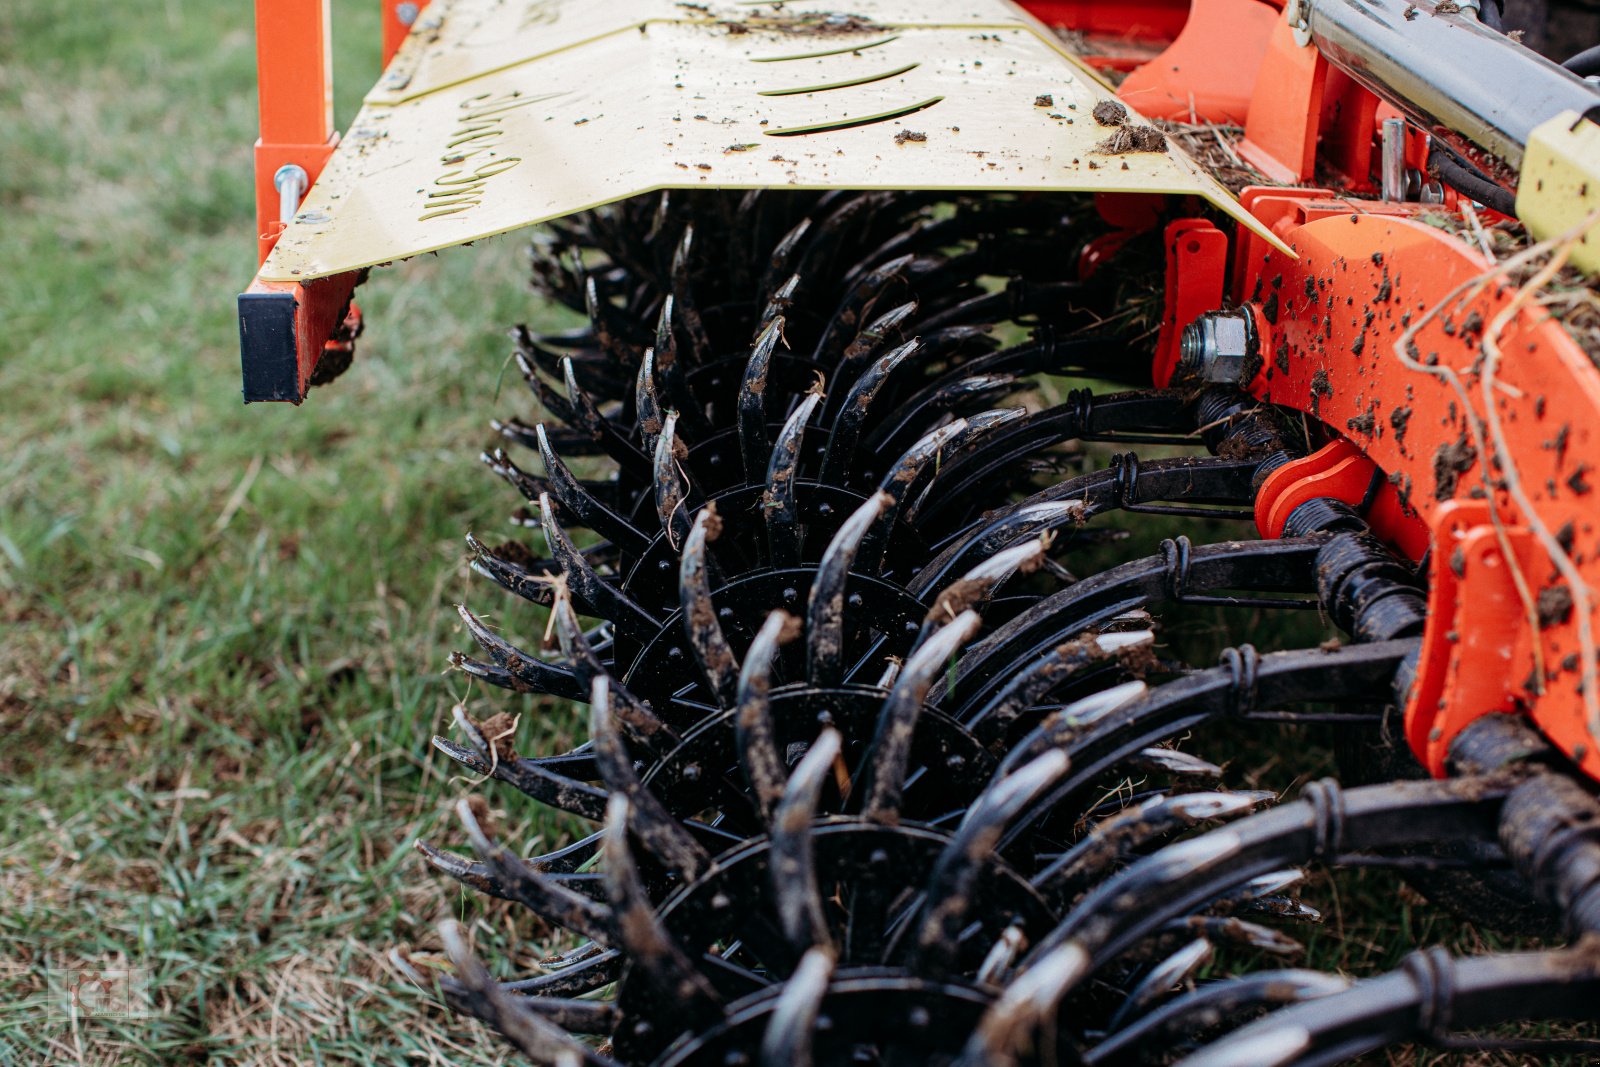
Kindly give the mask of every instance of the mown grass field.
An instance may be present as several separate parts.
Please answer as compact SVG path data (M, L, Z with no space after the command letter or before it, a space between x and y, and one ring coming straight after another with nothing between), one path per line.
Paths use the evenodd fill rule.
M506 909L478 907L423 871L409 846L420 835L455 841L448 808L468 786L426 743L469 689L443 666L460 641L451 604L468 598L502 621L507 602L467 576L460 537L469 529L497 530L513 501L475 464L505 353L503 326L543 315L526 291L519 240L381 271L361 294L369 325L352 372L299 409L239 404L233 296L253 272L251 145L256 124L250 4L209 0L83 5L7 0L0 5L0 604L0 1063L499 1063L506 1054L477 1028L451 1020L394 976L383 956L397 942L430 948L434 922L457 914L505 965L535 959L543 931ZM1480 943L1376 875L1343 897L1323 886L1354 940L1321 950L1328 965L1387 966L1418 942ZM153 1016L116 1025L74 1026L55 985L75 968L134 965L148 975ZM346 124L378 68L376 3L335 0L339 123ZM522 713L519 748L555 749L572 718L497 694L485 706ZM556 821L516 807L496 812L508 840L528 849L562 834ZM508 390L498 409L527 406Z
M0 560L0 1062L498 1063L500 1047L457 1025L447 1036L424 1001L400 986L382 957L396 941L426 942L433 923L463 904L418 867L409 844L438 825L462 787L426 745L466 686L442 672L455 630L450 604L467 596L461 534L499 524L510 502L476 466L509 324L537 314L527 297L519 241L382 272L362 293L371 324L355 371L299 409L240 404L233 300L254 270L251 150L256 128L251 4L213 0L112 5L7 0L0 9ZM48 985L72 968L129 962L149 971L156 1017L75 1034ZM338 119L345 126L378 69L377 4L336 0ZM479 936L515 925L509 916L489 912Z

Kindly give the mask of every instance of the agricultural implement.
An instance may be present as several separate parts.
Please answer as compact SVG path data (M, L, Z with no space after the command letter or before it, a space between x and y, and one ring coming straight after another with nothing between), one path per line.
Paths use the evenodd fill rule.
M546 920L561 948L530 974L488 968L455 923L441 928L444 959L396 953L398 971L546 1064L1333 1064L1399 1045L1600 1057L1600 693L1596 591L1600 586L1600 315L1586 273L1600 264L1600 98L1586 53L1559 67L1507 34L1498 5L1396 0L861 1L830 4L450 0L386 6L387 69L342 139L330 122L324 0L258 0L263 132L257 153L262 269L240 301L245 400L299 401L352 362L358 285L372 268L536 224L534 285L582 324L562 333L512 332L529 413L497 419L484 463L526 501L504 545L468 537L473 570L539 611L499 629L461 608L474 647L451 664L487 685L585 708L590 739L565 754L518 753L504 714L478 721L461 706L443 754L592 828L552 852L524 856L498 839L482 803L461 803L463 852L419 844L434 869ZM1533 939L1519 952L1458 955L1424 944L1391 971L1355 976L1313 965L1302 939L1320 917L1294 890L1312 871L1392 867L1438 906ZM1308 761L1307 731L1334 740L1338 775ZM1261 788L1250 761L1271 763L1297 793Z

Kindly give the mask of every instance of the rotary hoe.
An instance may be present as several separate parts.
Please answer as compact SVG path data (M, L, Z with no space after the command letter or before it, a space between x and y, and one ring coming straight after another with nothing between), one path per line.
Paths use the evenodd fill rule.
M361 320L351 293L379 265L533 225L532 283L580 326L511 334L527 396L497 412L485 465L522 501L507 539L466 539L500 626L463 607L458 672L580 716L588 739L568 752L517 752L504 713L476 720L463 705L436 748L497 791L559 810L578 831L556 850L527 856L498 838L481 799L461 802L459 835L417 846L435 873L528 910L554 931L527 973L478 956L460 924L441 927L442 958L394 954L398 974L542 1064L1322 1065L1429 1045L1460 1061L1593 1062L1600 1057L1600 613L1600 300L1587 274L1600 263L1600 61L1583 52L1563 67L1527 48L1495 0L1245 0L733 2L460 0L386 6L391 62L342 139L329 126L324 0L258 0L263 132L258 148L262 271L239 301L246 399L295 401L348 367ZM1337 929L1301 891L1350 868L1387 868L1435 907L1506 934L1517 950L1463 954L1422 942L1390 972L1341 969Z

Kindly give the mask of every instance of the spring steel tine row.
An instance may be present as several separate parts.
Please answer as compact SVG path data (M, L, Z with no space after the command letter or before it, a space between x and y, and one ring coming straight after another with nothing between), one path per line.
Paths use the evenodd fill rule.
M450 759L590 824L575 842L527 857L498 840L481 802L459 805L465 852L419 842L427 864L481 893L514 902L580 942L533 974L493 979L456 925L440 933L454 969L436 980L447 1005L490 1024L533 1062L549 1064L1167 1064L1328 1063L1405 1039L1460 1044L1462 1022L1591 1016L1600 968L1600 851L1590 794L1561 775L1536 739L1476 725L1457 740L1457 778L1352 787L1314 781L1287 804L1269 789L1238 789L1217 733L1271 732L1277 723L1376 723L1409 683L1427 603L1418 575L1348 506L1322 501L1279 540L1231 539L1270 473L1315 448L1300 426L1230 388L1144 389L1137 336L1115 328L1122 296L1112 283L1065 268L1102 226L1079 200L937 194L673 191L622 202L550 226L535 253L535 284L588 323L558 335L515 330L516 358L536 411L493 424L506 445L483 459L536 513L514 518L532 543L468 541L474 571L550 614L496 623L459 609L483 660L457 654L451 664L494 687L588 705L586 737L568 752L528 757L512 747L506 715L480 724L458 707L455 739L434 739ZM1306 953L1290 926L1322 918L1294 893L1312 868L1379 865L1521 878L1566 926L1575 946L1532 955L1453 960L1426 952L1395 973L1356 979L1287 967ZM1348 643L1285 640L1196 655L1167 621L1222 608L1270 621L1321 613ZM1149 512L1209 525L1148 539L1115 524ZM1136 385L1107 394L1041 388L1055 374ZM409 981L431 983L415 958L395 956Z

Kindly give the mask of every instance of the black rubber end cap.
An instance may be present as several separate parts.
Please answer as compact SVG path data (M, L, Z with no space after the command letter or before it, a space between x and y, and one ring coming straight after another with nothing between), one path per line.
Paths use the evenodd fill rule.
M245 403L272 401L298 403L303 399L299 391L298 362L295 328L296 301L291 293L286 292L242 293L238 299L243 397Z

